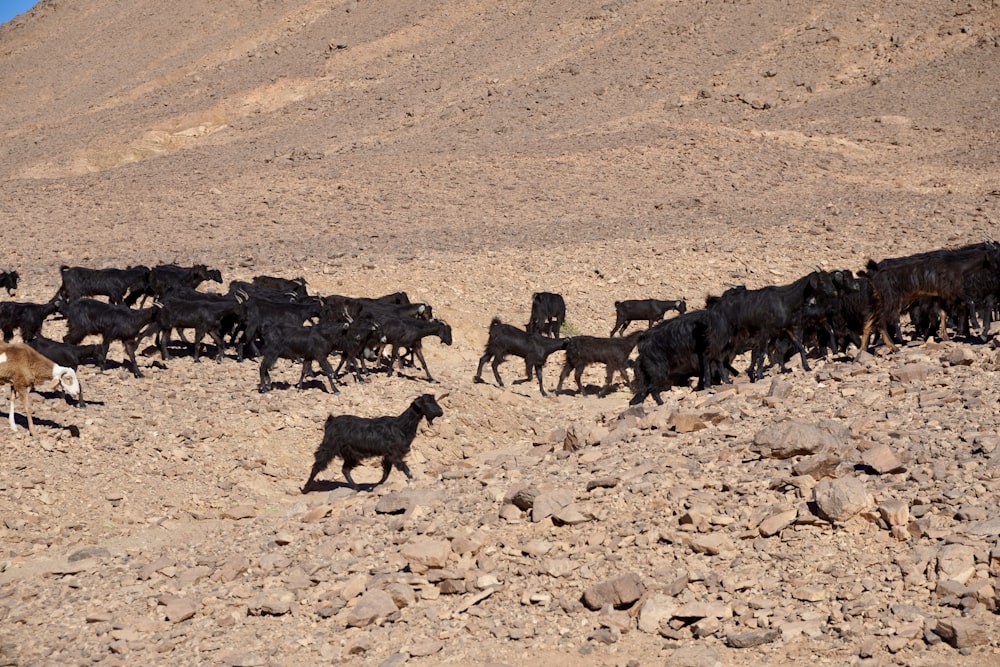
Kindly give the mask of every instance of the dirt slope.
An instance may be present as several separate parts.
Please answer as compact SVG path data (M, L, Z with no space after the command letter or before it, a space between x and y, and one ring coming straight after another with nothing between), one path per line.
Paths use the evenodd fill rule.
M966 342L920 345L859 361L826 359L777 379L708 394L675 388L663 408L626 412L629 394L541 397L531 382L503 389L471 382L492 316L523 325L533 291L564 293L572 333L606 335L622 298L686 298L692 308L729 286L787 283L816 267L861 269L866 261L996 237L1000 192L1000 9L988 2L668 3L640 0L555 2L238 0L204 3L43 0L32 12L0 28L0 210L6 225L0 267L21 272L20 300L46 301L59 286L58 267L207 262L231 281L263 273L305 277L316 294L376 295L403 289L452 323L454 345L427 344L435 386L413 370L345 385L340 395L290 389L296 368L278 365L276 392L257 394L257 365L139 357L145 380L119 367L80 370L90 406L80 413L52 397L38 405L41 438L2 429L0 655L11 664L485 664L902 664L996 664L997 500L997 358L993 347ZM359 495L340 487L338 465L326 473L329 492L299 494L327 413L390 414L427 392L448 392L445 417L420 433L411 458L416 476ZM872 502L853 519L831 525L809 508L815 480L753 450L755 433L790 420L827 426L838 437L838 478L861 478ZM588 611L579 600L593 584L632 572L646 592L625 610ZM503 498L524 485L572 502L572 522L512 513ZM909 533L894 536L876 508L900 500L913 512ZM885 444L902 459L904 471L874 474L862 458ZM400 610L365 621L358 610L389 590ZM957 617L972 634L951 647L934 630ZM948 565L958 545L974 571L957 588ZM452 555L428 568L412 550L445 544ZM759 524L791 511L795 519L775 536L762 536ZM779 632L755 648L733 648L732 635ZM563 449L569 426L585 441L577 452ZM553 386L562 358L553 357L544 381ZM404 514L384 514L379 502L402 502ZM522 371L514 360L501 368L508 383Z

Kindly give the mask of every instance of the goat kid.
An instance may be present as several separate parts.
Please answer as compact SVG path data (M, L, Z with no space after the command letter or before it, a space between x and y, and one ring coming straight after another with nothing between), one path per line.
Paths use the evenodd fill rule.
M646 320L649 328L653 327L656 323L664 318L666 311L674 310L683 315L686 311L686 302L682 300L667 300L645 299L643 300L627 300L615 302L616 322L609 336L613 336L617 333L623 336L625 330L633 321Z
M560 331L566 317L566 307L564 298L557 293L545 292L538 292L533 295L530 319L526 327L526 332L550 336L556 338L560 338Z
M8 295L13 296L16 291L20 277L17 271L0 271L0 287L5 288L7 291Z
M536 333L530 333L508 324L502 323L498 317L491 321L485 352L480 360L473 382L482 383L482 370L486 363L492 359L491 367L498 385L502 387L504 384L497 368L510 354L525 359L527 381L531 381L533 372L537 374L541 396L546 396L542 376L542 369L548 357L555 352L564 349L570 339L551 339Z
M581 379L584 370L589 364L604 363L606 368L605 384L599 392L599 398L610 394L615 371L619 372L628 386L630 382L626 369L629 357L643 331L637 331L627 336L612 338L603 338L588 336L576 336L569 339L565 349L565 361L556 389L557 393L561 391L564 380L573 371L578 393L583 391Z

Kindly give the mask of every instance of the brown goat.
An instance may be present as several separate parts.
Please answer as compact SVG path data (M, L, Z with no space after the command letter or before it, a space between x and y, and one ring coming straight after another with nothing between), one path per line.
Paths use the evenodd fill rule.
M9 414L11 429L16 431L14 411L14 400L18 396L23 402L28 425L29 434L33 436L34 432L29 396L31 389L44 381L55 380L62 387L63 391L74 397L80 394L80 386L74 370L56 364L26 344L20 343L10 344L0 343L0 385L7 384L11 385L11 398Z

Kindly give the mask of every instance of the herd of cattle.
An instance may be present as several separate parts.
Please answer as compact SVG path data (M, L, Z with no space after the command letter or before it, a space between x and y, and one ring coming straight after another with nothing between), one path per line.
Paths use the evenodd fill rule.
M752 289L738 286L706 299L705 308L689 310L683 301L638 300L616 302L616 322L608 337L559 335L567 316L564 297L550 292L536 292L525 330L494 318L473 380L481 383L483 367L490 362L497 384L504 385L498 367L509 355L524 359L528 382L536 376L541 394L546 395L541 370L551 353L566 351L557 391L572 372L579 392L584 368L604 363L607 375L600 395L611 392L615 373L620 373L634 392L631 402L638 405L651 395L659 404L661 391L696 380L699 389L730 381L737 356L749 352L748 377L754 382L775 365L782 367L797 352L806 371L810 355L840 354L867 346L873 332L892 350L901 340L900 315L908 314L915 336L987 335L1000 292L1000 246L989 242L867 263L863 272L816 270L789 284ZM76 368L86 360L105 365L109 344L120 341L135 377L143 376L134 356L140 342L151 336L164 361L171 358L174 332L198 362L205 337L212 339L217 360L231 349L237 360L260 358L260 392L272 390L270 372L279 358L302 362L298 388L312 375L315 363L335 394L343 372L352 372L359 382L370 369L392 374L397 364L419 362L428 380L433 381L421 348L424 338L435 336L446 345L452 344L451 326L433 316L430 304L412 303L404 292L373 298L309 295L305 280L258 276L251 281L232 281L224 295L197 289L205 281L223 282L220 271L203 266L168 266L96 269L63 266L59 290L47 303L0 301L0 330L8 343L18 331L22 340L61 367ZM67 331L60 342L42 336L45 321L62 316ZM12 296L20 279L16 271L0 272L0 286ZM624 335L632 321L644 321L649 327ZM99 337L99 344L82 345L87 337ZM336 353L341 360L335 369L328 359ZM678 316L663 320L670 309ZM189 343L184 330L194 332Z

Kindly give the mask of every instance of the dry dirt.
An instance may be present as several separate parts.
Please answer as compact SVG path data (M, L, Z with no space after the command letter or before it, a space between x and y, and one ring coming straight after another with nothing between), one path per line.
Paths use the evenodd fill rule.
M709 393L676 388L661 409L628 410L629 392L540 397L534 384L476 385L471 380L493 315L523 326L533 291L557 291L567 298L569 332L606 336L619 298L685 298L694 307L732 283L753 287L788 282L816 267L861 269L866 261L997 237L1000 195L1000 11L994 2L691 2L556 0L552 2L272 0L166 3L149 0L43 0L31 13L0 28L0 212L5 220L0 267L21 272L20 300L46 301L58 288L58 267L205 262L229 280L264 274L306 277L312 292L371 296L404 289L454 326L454 345L427 344L434 386L415 371L346 383L340 395L287 388L298 370L284 362L275 369L278 390L257 394L257 364L140 357L144 380L117 366L80 369L89 405L80 412L51 395L35 401L40 436L0 429L0 659L5 664L431 665L1000 664L997 617L1000 358L992 345L933 342L860 359L816 360L814 369ZM327 413L392 414L423 392L447 393L444 417L419 432L410 461L416 475L360 494L343 487L335 465L322 492L300 495ZM836 436L838 479L860 479L867 496L862 510L840 523L821 520L811 504L816 481L787 460L759 456L752 439L766 427L794 422L821 425ZM634 574L644 594L603 612L587 610L580 599L594 584ZM527 486L555 503L564 520L512 510L503 499ZM887 449L903 470L875 472L864 457ZM894 534L878 506L907 508L910 518ZM957 648L939 640L941 623L961 626ZM761 523L787 514L789 523L765 538ZM737 649L735 636L755 632L763 644ZM363 617L388 591L396 604ZM567 428L582 440L575 452L563 447ZM562 359L552 358L545 379L551 388ZM501 367L509 382L521 373L519 362ZM365 466L356 477L374 482L380 470Z

